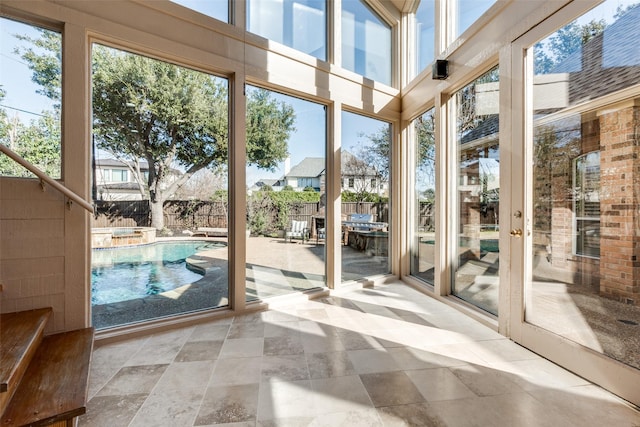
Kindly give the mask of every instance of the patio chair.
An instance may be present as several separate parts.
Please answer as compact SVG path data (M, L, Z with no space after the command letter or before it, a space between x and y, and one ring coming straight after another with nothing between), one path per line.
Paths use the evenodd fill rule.
M316 240L316 245L318 244L320 240L325 240L326 238L326 228L324 227L317 229Z
M287 239L291 242L293 238L297 238L301 239L303 243L309 239L309 230L307 226L307 221L300 221L292 220L289 228L285 230L285 242L287 242Z

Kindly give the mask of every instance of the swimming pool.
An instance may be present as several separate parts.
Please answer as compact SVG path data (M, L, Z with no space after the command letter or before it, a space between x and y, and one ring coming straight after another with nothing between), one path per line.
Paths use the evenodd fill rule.
M202 274L191 270L187 266L186 259L198 252L226 247L226 243L210 241L178 241L174 242L158 242L151 244L137 246L92 250L92 305L105 304L145 297L174 289L180 286L195 282L202 278Z

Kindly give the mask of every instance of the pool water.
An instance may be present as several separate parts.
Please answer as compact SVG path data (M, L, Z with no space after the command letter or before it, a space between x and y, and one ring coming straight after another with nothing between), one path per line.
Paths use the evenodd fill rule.
M93 249L92 254L92 305L105 304L145 297L174 289L183 285L195 282L202 278L202 274L190 270L187 266L186 259L198 252L225 247L226 243L205 241L182 241L180 242L158 242L146 245L104 249Z

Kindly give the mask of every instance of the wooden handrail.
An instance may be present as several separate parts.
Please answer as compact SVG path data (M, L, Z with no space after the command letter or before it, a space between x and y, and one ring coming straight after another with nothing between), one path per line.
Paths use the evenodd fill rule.
M0 151L16 162L18 163L37 176L42 182L45 182L62 193L71 201L76 203L91 213L94 213L94 207L81 197L43 172L37 167L3 144L0 144Z

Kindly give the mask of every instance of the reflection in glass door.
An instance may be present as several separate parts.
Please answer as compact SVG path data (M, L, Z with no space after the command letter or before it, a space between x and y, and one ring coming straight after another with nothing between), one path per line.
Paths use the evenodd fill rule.
M498 261L499 249L498 245L499 223L499 173L500 167L498 129L499 120L498 109L499 89L498 68L494 68L463 88L455 94L457 109L457 154L458 180L457 187L458 209L456 267L452 293L464 300L494 315L498 314L499 265Z
M639 171L637 158L640 154L637 129L640 124L640 97L636 88L640 75L640 54L621 47L640 44L640 7L631 7L613 16L607 12L620 2L608 1L533 46L529 54L534 58L531 88L533 111L530 119L533 124L532 143L533 168L531 179L531 242L528 249L531 267L527 275L525 321L558 336L616 360L635 369L640 369L640 231L637 225L640 200L637 195ZM574 46L573 51L559 50L558 40L565 40L564 46ZM574 41L565 39L574 33Z

